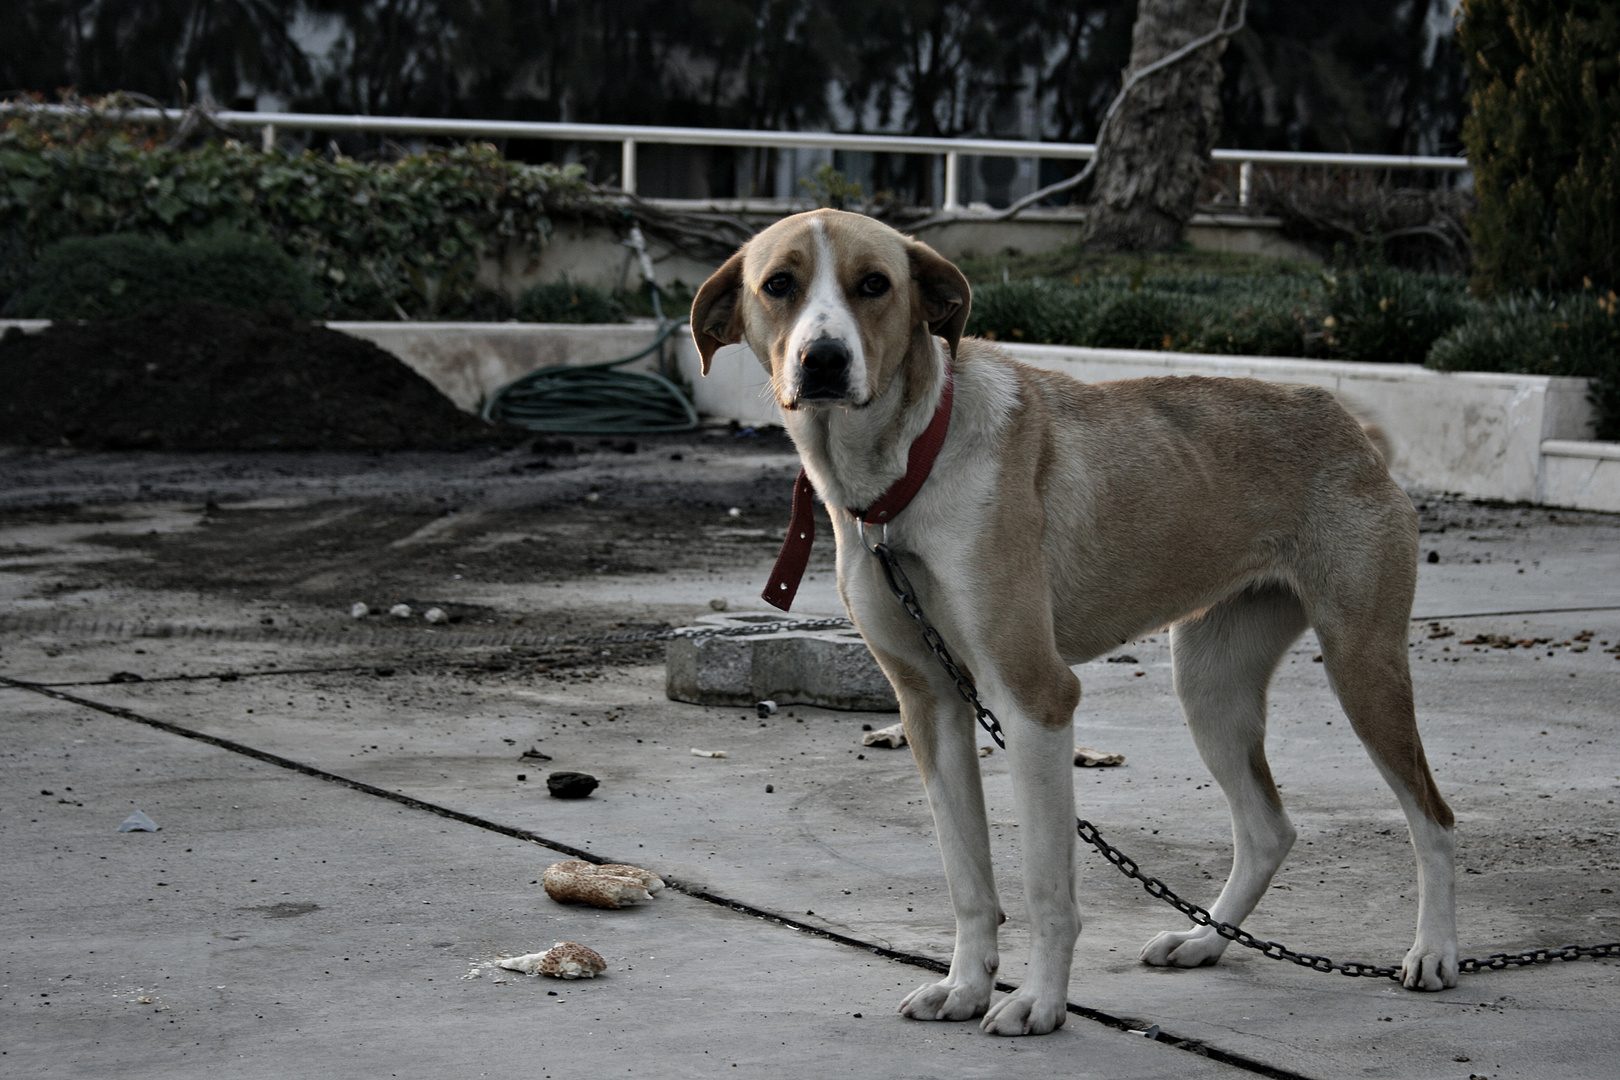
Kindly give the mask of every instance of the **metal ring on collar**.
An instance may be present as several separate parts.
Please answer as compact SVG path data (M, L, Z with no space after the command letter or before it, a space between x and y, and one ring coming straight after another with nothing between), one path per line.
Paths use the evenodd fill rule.
M868 541L865 530L865 523L861 518L856 518L858 535L863 546L870 554L877 555L876 547L872 542ZM882 533L880 543L887 546L888 524L884 522L881 526Z

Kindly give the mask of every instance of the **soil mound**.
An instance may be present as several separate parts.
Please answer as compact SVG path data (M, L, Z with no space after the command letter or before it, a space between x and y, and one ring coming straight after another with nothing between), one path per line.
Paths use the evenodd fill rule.
M525 433L515 428L496 428L460 411L420 375L372 343L287 316L193 301L157 308L126 318L55 324L36 336L10 331L0 341L0 443L109 449L228 450L236 449L446 449L518 441Z

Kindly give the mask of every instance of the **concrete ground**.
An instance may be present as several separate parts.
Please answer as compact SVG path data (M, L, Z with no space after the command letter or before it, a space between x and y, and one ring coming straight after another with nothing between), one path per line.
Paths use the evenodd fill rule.
M540 637L686 624L719 599L750 610L784 523L793 460L778 440L717 437L488 455L13 455L0 461L0 676L55 687L78 703L12 685L0 689L0 895L9 945L0 964L0 1076L485 1075L1033 1076L1612 1077L1619 1044L1620 961L1587 961L1464 977L1458 989L1428 996L1237 954L1201 971L1146 969L1134 957L1144 940L1182 920L1083 851L1081 934L1070 1002L1162 1037L1158 1042L1079 1014L1048 1038L996 1040L969 1024L915 1024L893 1008L928 972L690 895L702 891L863 943L948 959L952 925L931 822L909 753L859 747L861 730L896 718L792 706L769 718L666 701L657 645L556 646ZM1457 813L1463 954L1619 940L1620 518L1422 498L1425 554L1411 641L1419 715L1438 781ZM1308 636L1283 662L1272 697L1271 761L1301 839L1248 930L1339 959L1399 962L1416 914L1411 854L1400 815L1330 697ZM1212 901L1230 857L1225 807L1181 728L1162 634L1083 667L1076 741L1127 755L1123 768L1075 771L1080 811L1154 873L1199 902ZM637 908L602 913L552 903L537 882L557 854L502 828L654 869L680 886ZM1027 961L1016 822L1003 755L983 759L1004 906L1003 979L1017 983ZM500 972L490 960L579 940L609 959L603 978L570 984ZM236 743L378 789L372 793L138 722L131 714ZM440 603L456 622L348 618L352 601ZM827 555L820 551L794 614L837 613ZM565 768L601 778L594 797L574 803L546 797L544 775ZM115 831L138 808L163 826L157 833ZM222 631L157 633L159 624Z

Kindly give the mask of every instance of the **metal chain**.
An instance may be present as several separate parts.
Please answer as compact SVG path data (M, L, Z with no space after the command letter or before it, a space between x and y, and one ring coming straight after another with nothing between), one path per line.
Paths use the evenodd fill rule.
M1104 839L1094 824L1076 817L1077 834L1125 876L1140 883L1147 894L1168 904L1196 924L1209 927L1222 937L1274 959L1283 960L1321 972L1337 972L1348 977L1379 977L1402 981L1402 968L1353 961L1337 962L1325 956L1297 952L1278 942L1261 940L1236 925L1218 920L1206 909L1179 896L1164 881L1142 872L1134 860ZM939 632L926 619L914 589L894 553L884 541L868 547L878 559L888 585L908 615L920 626L924 642L954 683L962 699L974 709L976 719L1002 750L1007 746L1000 722L980 699L972 679L956 664ZM1591 957L1620 957L1620 941L1587 946L1568 945L1557 948L1541 948L1515 954L1498 953L1485 957L1459 960L1459 971L1471 973Z

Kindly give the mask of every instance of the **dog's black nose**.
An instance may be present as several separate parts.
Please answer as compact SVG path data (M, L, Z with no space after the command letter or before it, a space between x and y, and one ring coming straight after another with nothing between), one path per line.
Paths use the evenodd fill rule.
M844 342L833 338L822 338L809 343L800 354L801 372L800 399L815 399L842 398L848 394L848 374L852 359L851 351Z

